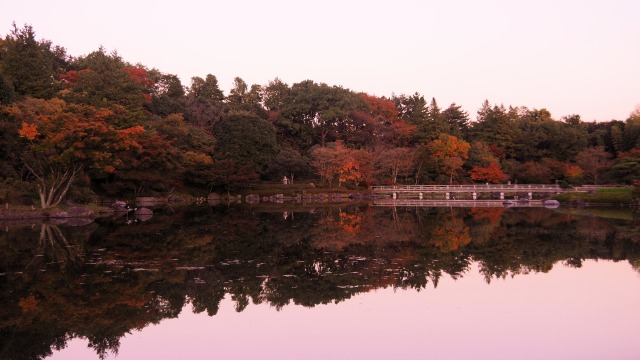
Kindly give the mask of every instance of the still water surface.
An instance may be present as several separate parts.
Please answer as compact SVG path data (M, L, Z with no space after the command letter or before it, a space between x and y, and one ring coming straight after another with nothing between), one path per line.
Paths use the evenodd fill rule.
M469 275L458 280L444 279L437 288L420 291L383 289L357 295L343 303L322 305L311 308L288 306L279 311L265 304L250 306L241 313L235 312L233 302L228 298L223 300L220 312L214 317L193 313L191 306L186 306L178 317L127 335L121 341L118 359L210 359L446 359L637 359L639 354L637 328L640 318L640 280L628 264L588 261L582 269L572 269L560 265L548 274L536 274L502 280L487 285L473 268ZM54 355L51 359L96 359L95 352L88 348L86 340L78 339L71 342L68 348Z
M364 205L358 207L302 209L227 208L159 209L151 220L125 225L127 219L104 220L82 227L48 226L8 226L0 237L2 313L0 359L173 359L177 358L298 359L638 359L637 325L640 321L640 240L633 214L617 210L602 210L586 215L546 209L475 209L375 208Z

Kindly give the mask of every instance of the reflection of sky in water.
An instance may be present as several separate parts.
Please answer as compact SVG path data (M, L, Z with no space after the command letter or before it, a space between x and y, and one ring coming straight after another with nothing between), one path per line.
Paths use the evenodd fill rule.
M168 319L122 338L118 356L113 359L393 359L640 359L640 347L637 340L637 327L640 322L640 280L627 261L619 262L589 260L579 269L557 265L548 273L521 275L503 280L494 280L488 285L474 266L458 281L443 276L436 289L428 287L422 291L383 289L355 296L344 302L307 308L294 305L285 306L280 312L266 304L250 305L241 313L234 312L234 303L228 297L222 302L217 315L193 314L190 308L185 308L178 319ZM69 341L68 348L54 355L51 359L93 359L98 358L83 339Z

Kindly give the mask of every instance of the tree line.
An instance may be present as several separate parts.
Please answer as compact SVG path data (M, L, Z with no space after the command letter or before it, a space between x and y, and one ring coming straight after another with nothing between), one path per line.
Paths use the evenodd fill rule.
M380 97L310 80L289 85L277 78L264 85L249 85L237 76L230 91L225 95L213 74L192 77L190 86L183 85L177 75L125 61L119 54L102 48L78 58L67 54L65 48L37 38L32 26L14 27L0 42L0 201L5 202L36 193L43 208L54 206L67 198L78 201L93 200L97 195L120 196L186 191L234 190L260 180L319 181L330 186L365 187L372 184L501 182L583 184L630 183L640 175L640 108L633 111L627 119L585 123L577 114L554 119L548 110L499 105L484 101L473 120L469 113L454 103L445 108L419 93Z

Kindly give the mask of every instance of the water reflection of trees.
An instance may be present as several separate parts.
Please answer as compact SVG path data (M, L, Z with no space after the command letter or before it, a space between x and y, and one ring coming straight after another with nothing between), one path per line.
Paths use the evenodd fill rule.
M475 260L486 280L548 270L558 262L579 267L585 259L627 260L636 267L640 260L640 245L634 223L568 215L542 209L469 209L375 208L364 205L346 208L331 208L300 212L287 209L289 217L282 217L282 209L271 213L236 207L218 209L194 208L183 211L158 211L151 221L126 227L106 220L84 227L66 227L47 224L13 228L0 234L0 295L3 306L0 311L0 358L15 359L42 358L65 345L70 338L84 337L99 355L118 350L120 338L129 332L179 315L186 304L191 303L194 311L215 315L225 295L235 300L237 312L252 304L267 303L279 309L290 304L309 306L344 301L356 294L378 288L390 287L419 289L437 285L442 276L463 277Z

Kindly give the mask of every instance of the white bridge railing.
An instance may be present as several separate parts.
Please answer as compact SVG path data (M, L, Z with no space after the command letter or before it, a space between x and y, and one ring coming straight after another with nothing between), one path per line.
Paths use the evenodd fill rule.
M417 193L426 193L435 192L439 193L454 192L559 192L564 190L559 185L551 184L475 184L473 185L404 185L382 186L372 186L371 191L375 193L402 193L406 192Z
M381 206L386 207L390 206L413 207L492 207L545 207L544 203L539 200L525 201L527 202L510 201L506 204L504 200L431 200L406 199L379 199L372 202L372 206Z

